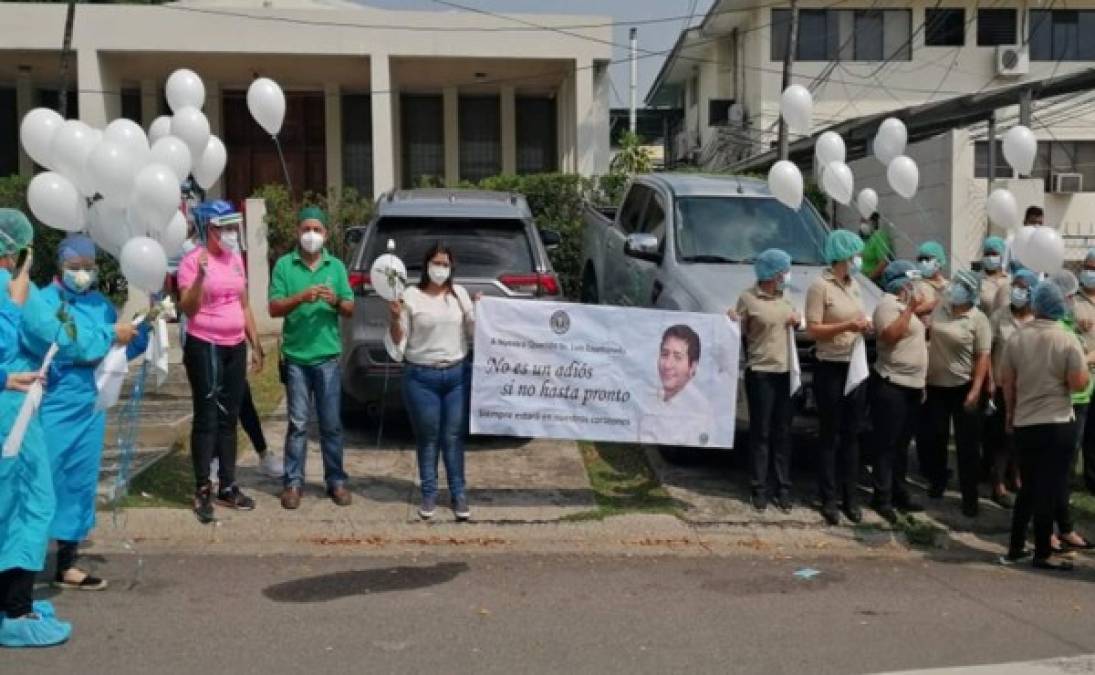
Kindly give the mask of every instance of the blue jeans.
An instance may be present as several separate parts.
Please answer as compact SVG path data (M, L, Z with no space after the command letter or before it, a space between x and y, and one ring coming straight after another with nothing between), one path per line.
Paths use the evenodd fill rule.
M344 484L348 477L343 468L343 435L340 414L341 380L339 361L335 358L319 364L308 366L287 362L287 391L288 425L285 447L285 470L284 483L286 487L302 487L304 482L307 447L307 427L311 412L313 398L318 418L325 479L328 490Z
M465 361L447 368L437 369L406 363L403 376L403 395L416 439L418 464L423 497L436 497L438 490L438 463L439 455L444 461L450 494L454 498L464 495L465 486L464 465L464 438L466 423L470 373L470 363Z

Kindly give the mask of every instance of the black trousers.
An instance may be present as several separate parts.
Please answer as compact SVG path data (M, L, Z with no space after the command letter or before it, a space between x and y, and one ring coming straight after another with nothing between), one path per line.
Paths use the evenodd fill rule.
M222 490L235 485L235 469L237 448L236 431L246 375L247 350L245 341L230 347L217 346L188 334L184 349L184 362L192 393L193 415L191 439L191 451L196 483L199 490L209 482L210 463L215 456L219 461L219 481Z
M923 424L926 428L926 446L923 457L928 466L922 468L933 489L940 490L946 488L947 478L948 450L953 421L956 438L959 482L964 505L975 505L978 500L980 438L984 419L980 405L971 411L965 408L964 403L972 385L968 384L952 387L928 386Z
M1089 418L1095 416L1095 406L1089 405L1087 411L1084 429L1081 435L1082 439L1082 464L1084 485L1090 493L1095 494L1095 420Z
M1027 528L1032 516L1034 525L1035 555L1036 559L1045 559L1051 555L1051 538L1054 520L1067 486L1068 470L1074 452L1076 436L1074 422L1018 427L1015 436L1019 456L1022 485L1013 512L1010 547L1012 551L1023 550Z
M818 361L814 377L814 387L818 408L820 427L820 443L818 475L820 497L824 508L835 507L839 492L845 506L851 508L858 505L857 485L859 474L859 435L864 415L867 386L863 383L845 397L844 389L849 367L849 363Z
M896 503L906 505L910 500L907 482L908 444L911 431L917 425L923 390L898 385L873 372L870 385L874 451L873 476L875 506L881 508L890 508Z
M1002 388L997 388L993 401L997 412L984 418L981 448L981 477L993 485L1004 482L1008 464L1015 461L1014 440L1006 431L1006 403L1003 396Z
M57 540L57 566L56 575L59 580L66 571L74 567L78 559L78 550L79 542L75 541Z
M18 568L14 568L0 572L0 609L7 618L16 619L31 613L33 609L33 591L35 576L34 572Z
M785 497L789 495L791 488L790 470L791 456L790 428L792 419L792 410L789 373L775 373L746 370L745 385L749 410L751 467L751 488L754 494L766 494L770 491Z
M245 380L239 415L239 423L247 435L253 447L260 455L266 453L267 445L261 424L260 418L254 403L249 383Z

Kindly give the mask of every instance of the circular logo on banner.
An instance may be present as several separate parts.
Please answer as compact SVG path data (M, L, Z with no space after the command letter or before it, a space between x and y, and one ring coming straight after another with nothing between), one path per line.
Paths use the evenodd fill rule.
M550 320L550 325L554 333L558 335L562 335L568 332L571 324L569 316L565 310L558 310L551 315Z

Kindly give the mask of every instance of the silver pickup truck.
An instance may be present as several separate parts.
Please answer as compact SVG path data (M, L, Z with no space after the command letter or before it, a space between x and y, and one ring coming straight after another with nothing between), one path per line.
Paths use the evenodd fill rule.
M632 181L619 208L586 206L583 251L582 298L584 302L696 312L721 313L734 306L741 292L755 283L754 256L769 248L780 248L790 254L794 265L787 293L802 314L806 290L825 267L823 245L829 229L809 201L796 211L783 206L770 193L765 181L742 177L665 173L639 176ZM796 399L800 412L813 412L812 382L813 342L803 331L796 338L803 370L804 394ZM864 276L858 277L869 316L882 295L879 289ZM745 396L738 396L738 425L748 425Z

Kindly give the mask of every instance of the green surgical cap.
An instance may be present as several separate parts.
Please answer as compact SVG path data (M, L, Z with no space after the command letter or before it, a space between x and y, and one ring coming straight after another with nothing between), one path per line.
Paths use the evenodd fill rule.
M27 217L19 210L8 208L0 208L0 255L11 255L31 245L33 241L33 228Z
M1006 249L1006 242L1002 238L995 236L990 236L985 239L983 249L986 251L990 251L996 254L1002 255Z
M849 231L840 229L830 233L825 243L824 250L826 261L831 264L851 259L863 249L864 245L861 238L857 235Z
M298 222L303 222L307 220L319 220L326 228L327 224L327 215L321 208L314 206L309 206L301 209L298 215Z
M946 255L943 246L937 242L933 241L928 241L921 244L918 250L918 257L926 257L933 258L938 261L940 267L946 266Z

